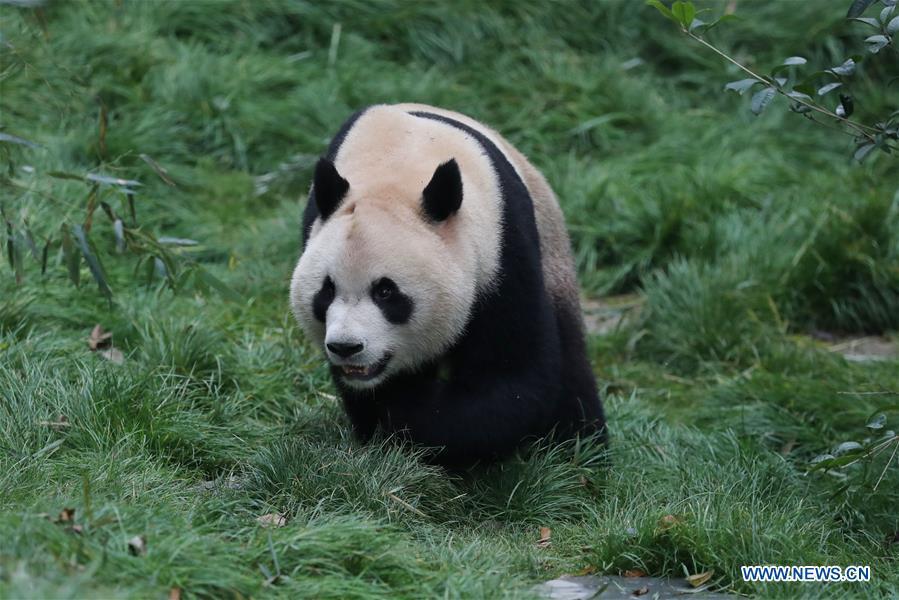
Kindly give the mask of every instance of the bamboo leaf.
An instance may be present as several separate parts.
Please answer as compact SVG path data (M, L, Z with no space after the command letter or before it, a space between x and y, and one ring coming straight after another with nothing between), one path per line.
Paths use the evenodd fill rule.
M848 76L852 75L855 71L856 67L856 62L851 58L840 65L827 70L826 72L829 73L840 76Z
M0 142L22 145L31 148L37 148L41 146L36 143L20 137L2 132L0 132Z
M744 79L730 82L725 85L725 90L732 90L742 95L755 85L761 83L759 80L750 78L751 79Z
M876 54L882 49L890 43L890 39L883 35L872 35L865 39L866 48L870 52Z
M76 225L72 227L72 233L77 244L88 265L88 267L102 294L109 300L112 296L112 292L109 286L106 274L86 235L85 231L81 225Z
M897 16L892 18L886 27L887 34L893 35L899 32L899 16Z
M118 218L113 208L105 201L101 201L100 204L103 210L109 219L114 223Z
M103 184L129 188L132 187L137 187L143 185L138 181L111 177L93 173L89 173L86 177L88 180Z
M69 278L76 287L80 287L80 268L81 256L77 251L68 226L64 225L62 228L62 246L63 254Z
M647 0L646 4L654 7L662 14L667 18L675 22L679 22L677 17L673 14L671 10L659 0Z
M671 10L672 13L682 27L689 28L695 16L695 7L691 2L678 0L673 3Z
M834 456L842 456L851 453L857 453L864 448L860 443L853 441L848 441L840 444L833 452Z
M886 413L879 413L869 420L865 427L872 430L879 430L883 428L886 423Z
M794 90L794 91L787 92L787 96L791 98L798 99L807 100L811 101L813 99L809 95L804 93L800 92Z
M791 56L784 60L782 64L786 66L802 65L807 63L807 61L804 57L798 56Z
M850 6L846 16L848 18L855 18L860 16L869 6L875 2L875 0L854 0Z
M880 28L880 23L876 18L864 17L855 17L850 19L851 20L860 22L868 25L875 28Z
M827 84L823 86L817 90L817 95L822 96L842 86L842 82L832 82L834 83Z
M158 243L161 244L171 246L195 246L200 243L196 240L184 238L168 237L163 236L157 239Z
M113 224L114 233L116 241L116 249L118 253L123 253L125 249L124 226L122 220L117 218Z
M41 261L41 274L42 276L46 274L49 252L52 242L52 237L48 237L44 246L42 250Z
M773 99L776 93L774 87L767 87L755 93L751 101L751 111L757 116L761 114Z
M873 143L865 143L860 146L855 152L853 156L854 159L860 162L862 162L867 155L877 146Z
M40 261L40 253L34 240L34 238L29 226L26 221L25 225L24 236L24 241L26 246L27 246L35 260Z

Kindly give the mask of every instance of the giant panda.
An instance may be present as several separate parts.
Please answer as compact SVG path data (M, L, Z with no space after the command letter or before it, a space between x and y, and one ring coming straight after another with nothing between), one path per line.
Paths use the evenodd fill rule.
M335 385L357 438L367 442L378 430L432 449L431 461L450 467L463 467L503 459L526 441L552 434L557 437L595 434L604 439L605 419L588 358L569 239L556 197L544 177L500 134L463 114L420 104L375 105L355 113L345 122L316 166L302 225L303 250L293 274L290 289L290 306L305 334L325 351Z

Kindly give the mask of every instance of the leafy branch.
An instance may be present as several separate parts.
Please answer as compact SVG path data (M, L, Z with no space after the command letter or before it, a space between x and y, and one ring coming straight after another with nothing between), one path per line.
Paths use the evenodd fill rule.
M899 446L899 434L892 430L884 430L887 420L886 413L880 412L871 417L865 426L872 435L861 442L855 441L849 441L841 443L830 453L820 455L811 461L810 471L817 471L821 470L842 475L842 471L860 462L870 463L879 455L884 454L892 448L892 452L883 467L871 491L876 491L896 457Z
M811 74L798 84L783 73L806 64L807 60L800 56L789 57L772 69L768 75L762 75L743 64L707 40L703 35L719 24L734 17L728 14L708 24L697 17L699 13L692 2L678 0L668 7L659 0L646 0L667 18L678 24L684 34L738 68L750 77L725 84L725 89L742 95L758 85L763 86L753 94L750 104L751 111L757 115L761 114L778 94L790 100L790 109L818 124L835 129L854 138L856 142L854 158L860 161L876 148L888 154L899 149L899 110L893 111L885 120L869 125L850 119L854 111L854 100L850 94L839 94L840 103L833 109L816 100L843 86L846 78L854 74L859 59L849 58L839 65ZM899 16L894 16L896 0L881 0L885 5L878 18L859 17L875 0L855 0L850 8L847 18L878 28L882 33L864 39L869 53L876 54L887 47L895 50L894 39L899 29ZM822 115L832 122L817 120L814 114ZM814 84L823 78L829 82L819 86Z
M82 266L86 265L100 292L108 301L112 302L113 287L91 235L98 207L108 217L115 242L115 253L136 255L135 278L142 274L147 286L159 279L175 293L190 283L195 290L205 293L214 290L228 299L239 300L240 295L206 270L189 253L200 245L196 240L155 236L138 225L135 204L136 189L143 184L135 180L117 178L95 173L80 174L56 171L44 173L50 179L80 181L88 187L83 222L71 224L68 219L50 227L50 232L44 240L34 233L27 218L14 219L7 211L4 204L0 204L7 259L14 272L17 285L23 284L25 257L30 254L40 265L42 275L46 274L51 254L57 250L71 282L80 288ZM27 194L35 191L32 185L15 177L10 153L4 145L12 144L33 149L41 146L12 135L0 133L0 148L8 159L8 175L0 177L0 185ZM167 184L174 185L165 170L148 157L141 156ZM128 216L120 216L114 207L116 197L119 205Z

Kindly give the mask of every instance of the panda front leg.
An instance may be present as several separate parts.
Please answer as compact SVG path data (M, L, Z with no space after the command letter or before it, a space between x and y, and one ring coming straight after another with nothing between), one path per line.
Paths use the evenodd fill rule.
M539 385L528 385L519 378L513 383L501 377L480 381L477 385L441 386L434 395L409 398L402 402L392 403L387 409L387 429L400 433L417 445L436 449L435 462L449 466L468 466L477 462L495 460L507 456L529 438L535 438L546 433L551 417L552 392Z
M378 422L378 414L377 407L370 399L344 393L342 395L343 405L351 424L354 434L359 441L363 443L368 442L374 435Z

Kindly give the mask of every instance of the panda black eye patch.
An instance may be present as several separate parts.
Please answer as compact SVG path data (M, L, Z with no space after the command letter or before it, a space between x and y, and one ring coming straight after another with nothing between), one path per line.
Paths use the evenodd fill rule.
M321 322L324 323L326 319L326 314L330 305L334 300L336 291L334 283L330 277L326 276L321 287L318 292L314 295L312 303L314 317Z
M408 322L413 312L414 304L411 298L401 292L395 282L389 278L383 277L372 284L370 293L373 301L379 308L387 321L393 324L402 324Z

